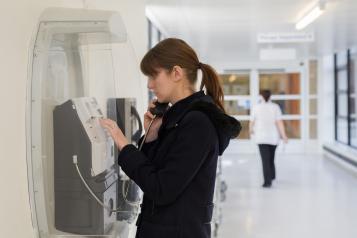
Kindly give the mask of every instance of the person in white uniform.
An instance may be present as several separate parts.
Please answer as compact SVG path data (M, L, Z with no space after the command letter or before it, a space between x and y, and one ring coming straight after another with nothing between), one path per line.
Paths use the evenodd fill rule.
M280 139L283 139L284 143L287 143L288 139L286 135L284 126L283 122L281 118L282 114L281 110L278 104L271 102L270 98L271 94L270 90L262 90L261 95L264 99L252 109L251 117L249 127L250 133L253 137L255 141L258 145L261 157L264 179L263 187L271 187L272 183L276 176L274 158L275 160L275 152L276 148L279 143Z

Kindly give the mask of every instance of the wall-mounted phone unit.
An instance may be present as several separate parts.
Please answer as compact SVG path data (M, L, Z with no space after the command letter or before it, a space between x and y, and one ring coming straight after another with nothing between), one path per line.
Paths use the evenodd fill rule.
M117 205L117 184L118 176L114 167L114 144L112 139L104 130L99 123L99 119L105 116L100 108L96 98L85 97L83 98L75 98L55 107L53 114L54 126L54 163L55 197L55 227L59 230L72 233L93 235L106 234L116 220L116 216L98 203L88 192L77 173L76 168L73 163L73 156L76 155L78 166L84 179L98 198L109 208L115 209Z
M105 117L104 116L103 113L98 104L95 98L79 98L75 99L72 99L74 106L77 110L78 115L86 132L88 136L91 141L92 149L92 171L92 176L96 176L101 173L113 166L115 161L114 156L114 143L112 139L109 134L105 132L100 124L99 120Z

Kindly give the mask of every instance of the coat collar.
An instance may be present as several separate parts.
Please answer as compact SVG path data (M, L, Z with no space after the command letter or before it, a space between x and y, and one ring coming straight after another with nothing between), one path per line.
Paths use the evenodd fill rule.
M206 97L207 97L203 91L199 91L185 98L180 100L170 107L163 117L162 127L168 129L177 126L178 121L179 122L189 109L193 102L201 100Z

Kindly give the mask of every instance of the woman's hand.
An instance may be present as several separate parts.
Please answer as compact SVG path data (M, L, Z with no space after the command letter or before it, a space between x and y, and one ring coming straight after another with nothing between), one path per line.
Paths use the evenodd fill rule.
M146 141L146 142L150 142L156 140L158 136L158 132L160 127L161 127L162 121L162 117L157 117L154 119L154 115L150 112L150 109L155 107L154 102L157 100L153 100L149 105L148 110L144 115L144 125L145 133L147 134ZM154 120L151 126L150 130L148 133L148 128L153 118Z
M100 119L100 121L99 121L102 127L104 127L110 134L113 139L119 150L123 150L121 149L128 144L129 144L128 141L120 129L115 121L108 119Z

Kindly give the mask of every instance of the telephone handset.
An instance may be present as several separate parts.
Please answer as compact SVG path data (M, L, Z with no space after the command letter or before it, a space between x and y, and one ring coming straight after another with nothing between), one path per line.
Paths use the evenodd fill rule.
M149 124L147 131L145 134L143 139L139 147L139 150L141 150L144 143L145 143L146 139L147 136L154 121L157 117L162 117L166 111L167 111L169 107L168 104L170 103L161 103L157 101L155 102L154 103L155 107L149 109L149 110L154 116L154 117Z
M155 102L154 103L155 107L151 108L150 107L150 112L154 115L156 115L156 117L162 117L164 114L168 109L168 103L161 103L157 101Z

